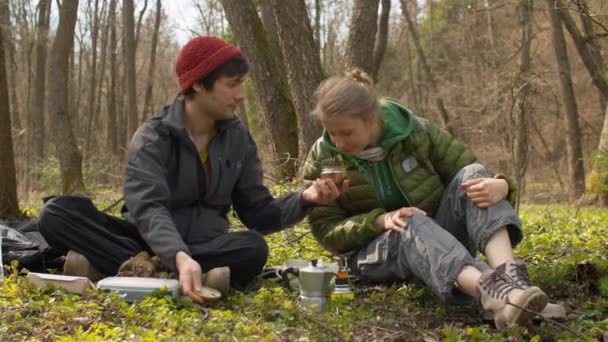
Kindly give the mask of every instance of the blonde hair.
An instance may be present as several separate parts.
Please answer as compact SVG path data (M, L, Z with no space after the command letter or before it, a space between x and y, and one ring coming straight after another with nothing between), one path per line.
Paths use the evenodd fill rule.
M379 105L378 100L372 80L367 73L359 69L355 69L346 72L344 76L335 76L323 81L315 91L316 104L312 114L320 119L337 115L349 115L363 119L368 119L373 118L378 115Z

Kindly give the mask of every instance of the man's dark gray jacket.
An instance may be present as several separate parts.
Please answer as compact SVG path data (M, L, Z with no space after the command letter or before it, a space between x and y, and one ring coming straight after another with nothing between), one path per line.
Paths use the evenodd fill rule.
M125 218L136 226L142 236L154 253L159 256L165 265L175 270L175 256L180 250L192 255L192 248L227 233L229 226L227 215L232 205L242 222L249 228L267 234L290 226L305 218L306 211L301 202L301 191L275 200L263 182L263 173L256 146L249 133L237 118L217 122L217 134L209 141L208 152L211 174L205 174L198 151L185 129L183 117L184 101L178 100L166 107L161 114L150 119L136 131L129 146L124 189L126 211Z

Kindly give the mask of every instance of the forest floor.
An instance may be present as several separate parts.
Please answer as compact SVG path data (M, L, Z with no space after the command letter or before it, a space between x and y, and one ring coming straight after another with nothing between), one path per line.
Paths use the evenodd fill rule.
M185 298L174 300L164 293L157 293L141 302L127 303L114 294L96 293L86 299L57 289L35 290L15 268L0 286L0 341L121 341L126 340L149 341L436 341L571 341L579 340L604 341L608 335L608 210L595 208L575 208L557 205L527 205L520 210L525 234L524 242L516 249L517 256L526 261L533 282L545 290L552 300L565 305L569 319L560 323L538 319L526 326L498 333L490 322L482 321L476 306L452 306L441 303L431 292L417 284L395 284L388 286L354 283L355 300L330 303L328 309L320 313L303 309L298 303L298 294L289 293L278 280L260 280L248 291L231 291L226 301L202 307ZM305 222L295 227L266 237L271 251L268 265L283 265L288 258L309 259L318 258L331 261L328 253L323 251L309 233ZM101 207L110 202L101 197L95 201ZM276 188L277 193L285 192L286 188ZM38 208L29 208L34 215Z

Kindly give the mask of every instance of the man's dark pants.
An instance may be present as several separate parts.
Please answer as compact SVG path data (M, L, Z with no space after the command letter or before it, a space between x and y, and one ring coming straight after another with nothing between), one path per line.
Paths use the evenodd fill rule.
M98 271L110 275L115 275L123 262L142 251L151 251L133 224L126 221L99 211L88 198L72 196L53 197L47 201L39 217L40 232L51 246L65 251L72 250L85 256ZM205 243L188 245L192 258L200 264L203 272L218 267L227 266L231 269L231 284L239 288L244 286L261 272L267 260L268 247L261 233L251 230L224 234Z

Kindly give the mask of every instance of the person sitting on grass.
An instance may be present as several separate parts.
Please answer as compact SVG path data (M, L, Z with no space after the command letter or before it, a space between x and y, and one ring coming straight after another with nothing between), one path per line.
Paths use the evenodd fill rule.
M319 180L306 189L275 199L263 183L263 173L255 142L233 113L245 98L243 83L250 67L238 48L217 37L195 37L182 48L176 62L176 71L181 95L157 115L140 126L129 143L124 186L124 220L102 213L95 208L89 199L70 196L55 197L46 202L39 217L40 231L51 245L68 252L64 269L67 274L87 276L96 281L105 275L115 275L124 262L144 251L156 256L171 271L177 272L182 292L197 302L203 301L199 294L203 285L218 289L225 295L230 285L242 288L262 271L268 255L268 248L263 235L289 227L303 219L311 207L327 204L341 193L331 181ZM228 232L230 224L227 216L232 208L250 231Z
M547 295L539 288L531 284L524 263L514 259L513 249L522 239L521 221L506 199L514 190L504 176L491 174L477 159L471 150L451 135L428 120L418 117L397 102L378 99L371 80L364 72L355 69L342 77L338 76L325 80L316 90L316 106L313 113L323 123L324 133L313 146L304 165L303 176L305 183L320 177L323 166L343 162L348 176L349 189L329 205L312 208L309 218L313 235L325 249L335 254L347 255L353 274L379 282L405 281L414 278L421 280L442 300L458 303L467 303L476 298L486 318L493 319L497 328L525 324L537 311L548 317L565 317L564 308L556 304L547 304ZM487 257L487 264L475 258L477 250Z

